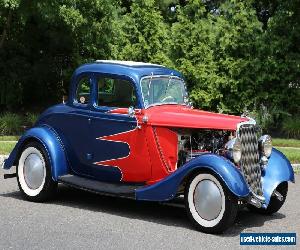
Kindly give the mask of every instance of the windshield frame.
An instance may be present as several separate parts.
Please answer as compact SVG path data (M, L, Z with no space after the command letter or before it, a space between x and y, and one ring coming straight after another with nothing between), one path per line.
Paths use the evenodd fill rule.
M187 103L166 102L162 103L157 102L146 106L145 103L143 91L142 85L142 81L145 79L162 78L175 79L179 80L183 83L185 92L188 99L189 100L185 81L180 77L172 75L149 75L141 77L139 84L140 89L142 98L142 103L144 108L147 109L154 106L167 105L176 105L189 106L189 101L187 101Z

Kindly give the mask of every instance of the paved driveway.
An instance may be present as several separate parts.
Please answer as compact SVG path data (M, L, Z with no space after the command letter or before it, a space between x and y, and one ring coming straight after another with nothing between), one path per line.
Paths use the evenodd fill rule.
M16 179L3 180L3 170L0 171L0 249L139 249L203 249L207 248L230 249L239 248L239 232L297 232L298 238L300 234L300 184L291 184L287 201L279 213L272 216L255 215L245 210L239 212L235 225L223 235L208 235L195 231L187 219L184 208L179 205L141 202L130 200L102 196L61 186L56 200L45 204L33 203L22 200L16 184ZM296 180L300 181L299 175Z

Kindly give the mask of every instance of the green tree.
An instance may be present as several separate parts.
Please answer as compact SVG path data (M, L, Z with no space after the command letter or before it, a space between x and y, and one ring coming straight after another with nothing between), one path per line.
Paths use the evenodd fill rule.
M155 0L56 0L50 1L0 0L0 112L10 110L20 111L30 109L40 109L57 102L67 93L70 78L74 69L80 64L98 59L108 59L131 60L158 63L177 69L184 74L195 106L209 110L239 114L245 110L251 111L267 126L279 126L287 115L299 116L300 110L300 46L300 0L281 1L261 0L244 1L240 0L169 0L165 1Z
M166 65L172 65L167 55L170 41L170 33L167 24L164 23L163 18L154 0L134 0L131 6L131 11L119 17L115 22L114 28L119 32L115 36L115 41L113 59L126 60L144 61L147 62L160 63Z
M262 82L260 92L264 93L265 97L263 101L267 106L272 107L276 106L279 112L287 112L291 114L295 114L300 115L300 8L299 10L300 0L289 1L285 0L279 2L274 15L269 19L268 28L264 33L262 37L262 45L259 50L262 67L256 81Z
M0 105L6 109L15 109L39 106L44 107L61 100L62 95L66 93L72 72L80 63L100 58L108 58L111 54L112 34L113 29L112 22L120 9L118 5L119 1L99 0L84 1L66 0L60 1L56 0L52 1L41 0L32 2L24 1L3 0L0 5L1 17L0 27L2 31L0 53Z
M178 69L182 71L186 77L191 91L191 97L197 106L222 112L228 112L241 113L245 108L249 108L254 105L256 98L255 90L256 86L255 78L253 68L255 68L256 56L257 37L262 33L261 25L258 21L254 9L248 4L243 1L228 1L220 5L218 9L207 12L207 8L203 2L199 0L190 1L185 7L179 9L178 22L173 24L172 31L173 42L172 45L172 58Z

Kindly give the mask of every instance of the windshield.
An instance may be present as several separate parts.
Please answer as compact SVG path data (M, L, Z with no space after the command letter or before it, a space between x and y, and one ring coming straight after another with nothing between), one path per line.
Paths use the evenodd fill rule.
M181 104L188 105L188 98L184 82L183 80L177 77L171 76L150 76L142 79L141 81L141 85L144 102L144 105L146 108L150 106L166 104Z

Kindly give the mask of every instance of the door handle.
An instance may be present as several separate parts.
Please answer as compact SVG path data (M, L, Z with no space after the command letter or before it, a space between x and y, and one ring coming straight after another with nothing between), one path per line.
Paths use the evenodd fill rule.
M87 160L92 160L93 158L93 154L91 153L87 153L86 156Z
M91 118L88 118L88 124L91 124Z

